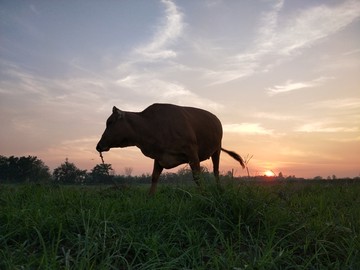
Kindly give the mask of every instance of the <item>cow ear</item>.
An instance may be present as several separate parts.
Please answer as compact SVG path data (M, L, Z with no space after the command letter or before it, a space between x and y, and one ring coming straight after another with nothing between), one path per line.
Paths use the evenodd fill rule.
M121 118L122 118L124 114L125 113L114 106L113 109L113 113L117 115L119 120Z

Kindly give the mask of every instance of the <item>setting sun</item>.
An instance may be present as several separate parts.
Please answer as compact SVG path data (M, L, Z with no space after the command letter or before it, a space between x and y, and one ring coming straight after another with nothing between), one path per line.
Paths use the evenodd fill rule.
M273 171L269 170L268 170L264 172L264 175L267 177L274 177L275 175L275 173Z

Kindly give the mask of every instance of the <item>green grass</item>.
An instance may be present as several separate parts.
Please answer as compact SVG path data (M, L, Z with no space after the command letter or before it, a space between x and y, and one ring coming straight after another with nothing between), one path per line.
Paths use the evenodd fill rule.
M265 185L244 183L227 185L222 191L208 185L202 193L192 187L176 187L161 185L155 197L148 197L144 187L130 187L119 191L108 187L56 187L31 185L15 186L0 186L0 269L274 269L360 269L360 183L354 182L349 184L313 183L284 183L273 185Z

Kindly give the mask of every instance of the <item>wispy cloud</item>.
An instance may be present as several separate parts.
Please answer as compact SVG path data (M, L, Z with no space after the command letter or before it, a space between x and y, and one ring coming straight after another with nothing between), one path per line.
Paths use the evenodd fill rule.
M254 49L246 52L242 52L228 57L225 63L221 69L216 71L209 71L205 76L209 78L214 78L212 83L209 84L212 85L221 84L241 78L250 76L257 72L261 67L261 59L274 49L274 37L277 26L278 14L283 6L283 0L279 0L274 3L270 10L270 11L262 13L260 20L260 25L253 45Z
M280 53L285 55L290 54L299 49L311 46L316 42L333 34L339 31L360 17L360 2L356 0L349 0L351 1L346 1L336 6L321 5L304 10L293 20L286 25L274 38L276 46Z
M240 124L224 124L223 127L224 132L231 132L236 133L251 134L270 135L274 134L273 133L273 130L267 129L261 126L261 124L257 123L242 123Z
M15 65L9 65L5 62L1 63L2 71L6 78L0 81L0 93L13 96L18 95L29 95L31 101L34 97L40 100L49 96L49 90L46 86L49 80L45 78L39 77Z
M272 87L266 89L267 93L271 96L278 94L289 92L296 90L307 88L311 88L322 84L332 78L325 77L321 77L310 81L298 82L294 82L291 80L286 81L284 84L280 85L276 85Z
M344 52L343 55L346 56L351 56L355 54L359 54L360 52L360 48L358 49L352 50Z
M340 143L338 142L342 143L345 143L360 142L360 136L354 136L356 137L344 138L332 138L329 140L335 142Z
M356 132L360 129L357 127L347 127L330 125L322 122L314 122L316 123L311 123L305 124L295 129L296 132L305 132L309 133L316 132L330 133L345 132Z
M299 149L292 147L280 147L282 148L278 149L279 153L280 154L287 157L288 158L294 158L294 157L307 159L307 160L315 158L318 159L332 161L337 161L341 160L341 158L337 156L322 153L318 151L314 151L313 149ZM300 162L296 162L300 165L304 164L304 162L298 163Z
M282 1L274 5L274 10L264 15L262 19L263 25L260 29L259 33L257 55L266 54L272 52L282 55L289 55L293 53L297 50L303 49L311 46L318 41L331 35L339 31L360 17L360 2L355 0L349 0L335 6L325 5L316 6L302 10L293 18L280 25L277 24L277 18L282 6Z
M162 0L162 2L166 8L165 13L165 17L154 35L153 39L150 43L140 46L134 50L135 52L146 58L150 60L163 59L176 57L176 52L168 48L170 44L174 42L181 34L184 27L183 14L179 10L175 3L169 0Z
M146 100L146 104L157 102L168 102L183 105L187 105L201 107L217 111L222 105L209 99L196 94L183 84L169 79L166 75L170 69L174 68L181 71L185 68L189 69L188 67L176 62L171 61L164 61L177 56L177 52L170 48L181 35L185 26L183 19L183 14L172 0L163 0L161 1L165 8L165 15L154 34L150 42L136 47L131 57L131 59L120 64L116 70L115 81L116 85L128 90L141 98L139 100ZM144 62L152 66L151 71L143 69Z
M337 99L321 101L309 104L312 108L319 108L338 109L343 109L341 110L348 109L359 109L360 111L360 98L345 98L343 99Z
M273 95L281 93L288 92L300 89L313 87L313 85L308 83L302 82L293 82L290 80L288 80L285 84L281 85L277 85L272 88L268 88L267 90L271 96L272 95Z
M17 119L21 118L23 122L28 123L35 129L39 129L39 127L47 124L52 126L54 122L60 122L68 116L77 110L85 112L77 116L85 122L90 122L93 117L91 114L107 97L109 92L110 83L97 77L77 77L58 79L49 78L36 74L17 66L12 65L10 66L3 65L2 72L7 74L8 78L0 80L0 86L1 102L5 102L1 107L1 111L7 111L10 117L16 118L16 124L25 126ZM15 108L21 108L21 110L13 109Z
M284 121L296 119L296 117L291 115L281 114L275 113L263 112L259 112L254 115L257 118L273 120Z
M195 70L194 69L182 64L172 61L164 61L177 56L177 52L170 48L182 34L185 24L183 20L183 14L172 0L161 0L165 8L165 15L149 43L137 46L129 60L122 63L118 67L114 76L117 77L114 81L116 85L131 92L136 95L147 104L155 102L166 102L178 104L201 107L216 111L220 109L222 105L209 99L196 94L181 83L169 79L166 75L171 69L175 69L181 72L185 69ZM143 66L144 62L152 66L151 70L144 70Z
M84 167L89 164L86 163L93 163L95 164L100 162L100 159L96 153L95 146L99 139L99 136L87 137L83 137L79 136L77 139L60 141L55 144L51 145L45 149L38 150L28 154L39 156L47 156L49 164L52 167L58 166L59 162L63 160L68 157L70 158L70 162L76 162L77 166L79 164Z
M260 25L258 29L256 38L254 40L253 49L227 57L226 63L218 70L209 72L206 76L213 79L211 84L222 84L237 79L250 76L258 72L267 71L278 63L296 55L300 54L303 50L312 46L316 43L340 31L360 17L360 2L355 0L346 1L334 6L326 5L314 6L300 11L288 20L283 19L280 25L279 19L284 2L280 0L274 3L270 10L262 14L260 20ZM307 86L300 84L290 85L293 89L299 89ZM269 65L269 60L273 63Z
M178 104L196 106L206 108L217 111L223 106L218 103L205 98L198 95L186 88L185 86L178 83L165 80L153 74L148 74L137 74L129 75L124 78L120 79L116 82L119 86L127 88L141 96L151 102L168 102Z
M260 56L265 53L274 46L274 36L276 36L276 32L278 23L279 12L283 9L284 0L275 1L270 11L263 13L260 19L260 26L258 30L258 36L255 43L259 45L255 53L253 53L253 57ZM240 55L238 56L240 59L244 56Z

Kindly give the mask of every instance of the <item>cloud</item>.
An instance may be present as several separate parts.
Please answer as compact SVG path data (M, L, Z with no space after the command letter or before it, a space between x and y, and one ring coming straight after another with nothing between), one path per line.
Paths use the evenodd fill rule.
M348 109L360 109L360 98L347 98L343 99L337 99L321 101L313 103L310 104L311 107L315 108L319 108L338 109L343 109L341 110Z
M170 79L166 76L175 70L178 72L184 72L195 71L195 69L173 61L159 61L162 60L176 57L177 53L169 48L177 39L181 35L185 25L183 21L183 15L173 1L163 0L162 2L165 6L165 17L157 28L151 42L143 45L137 46L129 60L121 63L117 68L114 75L118 79L115 79L115 84L120 87L128 90L139 98L137 102L142 105L157 102L161 102L200 107L214 111L216 111L223 107L221 104L210 100L195 93L179 82ZM151 66L151 70L144 70L144 62Z
M322 152L306 149L297 149L293 147L280 147L278 150L280 155L286 156L286 158L290 158L294 157L301 158L306 158L307 160L315 158L317 159L326 160L332 160L337 161L341 160L341 158L337 156L335 156L331 154L321 153ZM300 162L300 164L305 164L302 162Z
M59 165L61 161L66 160L64 159L69 158L70 162L75 162L77 166L90 168L101 162L100 158L95 148L96 144L100 138L100 134L99 136L87 137L78 137L77 139L60 141L56 143L48 145L45 149L42 149L31 152L31 151L27 154L43 157L43 156L47 157L46 163L53 169Z
M360 17L360 2L355 0L349 0L351 1L346 1L336 6L330 6L322 5L314 7L301 11L296 18L287 24L273 39L274 43L280 54L284 54L287 55L292 53L297 50L311 46L316 42L333 34L339 31Z
M134 51L149 60L154 60L170 58L176 57L176 52L168 48L170 44L174 42L181 34L184 27L183 19L183 15L178 9L174 2L167 0L160 1L165 5L165 17L162 23L158 28L151 42L147 44L140 46Z
M360 98L340 98L338 99L328 100L311 103L307 105L308 110L313 111L312 115L319 115L317 111L321 112L321 115L325 115L328 117L322 120L314 121L314 116L311 116L311 119L306 123L295 128L294 132L317 133L351 133L351 137L354 133L358 133L360 129L359 126L359 120Z
M307 88L311 88L322 84L332 78L325 77L321 77L310 81L300 82L294 82L291 80L289 80L282 85L276 85L272 87L266 89L266 90L270 96L272 96L278 94L289 92L296 90Z
M319 122L314 122L316 123L311 123L305 124L295 129L296 132L304 132L308 133L317 132L329 133L346 132L356 132L360 129L357 127L351 127L331 126L324 124L326 123Z
M263 112L259 112L255 114L255 117L258 118L274 120L283 121L292 120L296 119L296 117L291 115L279 114L275 113Z
M276 29L277 29L279 13L283 7L284 1L285 0L278 0L277 2L276 0L270 11L266 12L263 13L260 19L260 26L258 30L258 36L256 40L256 44L260 44L258 46L257 53L253 53L253 57L265 53L267 48L271 48L274 44L273 43L274 36L276 35ZM240 54L239 58L243 57Z
M355 49L353 50L347 51L343 53L343 56L351 56L355 54L359 54L360 53L360 49Z
M204 77L210 81L212 82L208 84L209 86L216 85L226 83L241 78L250 76L255 73L256 69L258 68L258 64L254 62L249 62L245 64L244 62L240 65L234 69L234 66L220 70L215 71L213 70L209 70L205 72Z
M164 23L160 25L150 43L138 48L137 53L142 55L133 54L116 69L97 72L82 63L77 57L67 61L68 67L71 71L71 75L65 76L65 78L50 78L43 75L38 75L34 72L1 60L1 72L7 79L0 82L0 94L5 97L1 102L5 102L9 100L27 110L36 111L55 111L54 118L64 119L63 116L74 112L74 108L78 111L83 109L87 112L80 116L91 118L92 113L108 111L112 105L122 106L126 109L134 109L143 108L153 102L167 102L207 108L211 110L217 110L223 106L193 92L184 85L165 77L172 63L157 63L153 61L147 63L151 68L151 72L144 69L144 61L164 58L164 53L168 48L181 34L184 25L183 16L173 2L165 0L161 2L166 6ZM21 95L29 98L16 98Z
M194 106L205 108L216 111L223 107L221 104L200 96L194 93L179 83L173 82L159 78L156 74L143 74L137 74L129 75L124 78L117 80L117 85L128 88L135 93L142 96L142 98L146 98L150 103L155 102L166 102L173 103L181 105L185 105Z
M30 73L23 70L14 65L9 66L5 64L3 67L2 73L6 75L6 79L2 80L0 84L0 91L5 94L13 94L26 93L31 94L37 96L44 96L48 94L48 89L43 85L46 81L46 79L39 78Z
M8 74L8 78L3 78L0 83L0 104L0 113L7 115L7 119L0 119L0 123L8 122L7 132L11 137L13 133L17 136L34 136L43 138L42 143L50 142L55 142L63 138L71 138L80 134L96 132L96 125L104 116L98 113L99 109L105 101L109 100L109 83L98 78L94 77L87 77L55 79L42 76L15 66L3 66L2 72ZM48 135L52 129L57 131L49 137ZM82 123L85 127L81 127L78 123ZM107 109L110 111L110 104ZM114 99L110 102L113 103Z
M287 56L298 50L309 47L320 40L329 36L339 31L360 17L360 2L351 0L335 6L329 6L323 5L311 7L298 12L295 17L278 25L278 17L283 5L282 0L275 4L272 11L264 14L261 19L262 25L259 30L259 36L256 41L258 45L255 55L260 56L270 53L274 53Z
M257 36L253 45L254 49L249 51L236 54L228 57L224 66L219 70L215 71L211 71L206 74L206 77L211 78L215 78L210 85L222 84L231 81L252 75L258 71L261 67L261 59L272 50L273 44L273 37L275 34L278 18L278 14L282 8L283 4L282 0L275 3L268 12L263 13L260 19L260 25L258 31Z
M116 84L122 87L128 88L139 87L139 76L135 75L128 75L123 78L116 80Z
M258 123L242 123L240 124L227 124L223 125L223 128L224 132L231 132L236 133L251 134L270 135L274 134L273 133L273 130L267 129L263 127Z
M258 30L252 46L253 49L228 56L224 64L218 70L209 72L205 76L213 79L210 85L217 84L222 84L237 79L250 76L258 72L263 72L268 70L285 60L300 54L303 50L312 46L318 42L340 31L360 17L360 1L350 0L335 6L331 6L323 5L311 7L299 11L290 18L281 17L281 12L283 7L284 1L278 1L274 3L268 12L262 13ZM306 85L299 84L295 84L290 86L294 89L306 88ZM282 19L280 25L279 20Z
M289 80L283 85L277 85L272 88L268 88L267 90L268 90L270 95L273 95L286 92L290 92L291 91L300 89L305 88L313 87L313 85L311 84L300 82L295 83L290 80Z
M347 143L356 142L360 142L360 136L355 136L357 137L345 138L330 138L329 140L333 141L334 142Z

